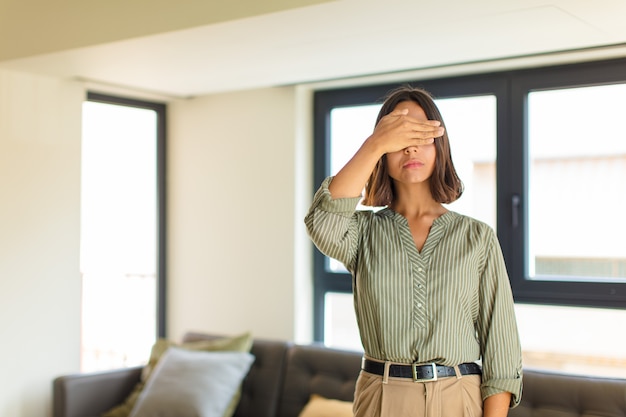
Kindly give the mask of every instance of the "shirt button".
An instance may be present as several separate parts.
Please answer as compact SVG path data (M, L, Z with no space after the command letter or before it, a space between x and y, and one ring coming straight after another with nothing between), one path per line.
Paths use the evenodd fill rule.
M423 307L422 306L422 303L418 303L417 306L419 308Z
M423 272L423 268L422 267L418 267L418 272Z

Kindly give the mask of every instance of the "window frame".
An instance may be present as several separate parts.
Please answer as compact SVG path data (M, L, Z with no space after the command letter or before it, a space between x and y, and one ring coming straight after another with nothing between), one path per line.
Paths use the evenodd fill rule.
M527 94L532 91L621 83L626 83L626 59L607 60L451 77L336 89L314 91L313 116L314 164L313 187L317 189L330 170L330 113L333 108L379 103L388 91L403 83L426 89L438 99L492 94L497 98L497 130L496 187L497 232L507 267L515 300L520 303L611 308L624 308L626 304L626 283L529 280L526 266L528 230L528 215L526 201L528 182ZM313 336L315 341L324 341L324 297L327 292L339 292L348 293L352 291L351 275L344 273L336 273L325 271L325 256L313 247Z
M156 334L157 338L165 338L167 329L166 320L166 303L167 243L167 215L166 210L167 206L166 157L166 145L167 137L166 114L167 108L166 104L94 92L87 92L87 101L147 109L155 112L157 123L156 129L157 175L156 181L157 185L157 258L157 273Z

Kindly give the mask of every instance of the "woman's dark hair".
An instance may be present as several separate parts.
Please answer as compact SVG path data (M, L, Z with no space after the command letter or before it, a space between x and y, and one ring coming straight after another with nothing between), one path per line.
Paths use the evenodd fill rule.
M456 200L462 195L463 185L455 170L452 160L448 135L446 130L441 138L436 138L434 142L436 151L436 156L434 170L429 180L431 193L436 202L443 203L450 203ZM415 102L422 108L429 120L437 120L441 122L441 126L445 128L443 119L431 95L425 90L408 86L403 86L391 91L387 96L380 110L376 122L376 126L383 117L392 112L399 103L409 101ZM396 198L393 180L389 175L386 160L386 155L383 155L377 163L366 185L363 204L370 206L387 206Z

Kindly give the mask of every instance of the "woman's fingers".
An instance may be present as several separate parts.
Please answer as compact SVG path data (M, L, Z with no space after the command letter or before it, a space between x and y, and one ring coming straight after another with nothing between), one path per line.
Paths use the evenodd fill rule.
M443 136L444 132L444 128L440 126L440 122L433 120L429 120L427 121L406 121L407 125L403 127L405 131L411 138L420 139L424 139L435 138Z
M408 109L395 111L382 118L377 127L391 127L389 128L408 131L423 132L441 132L441 136L443 133L443 128L441 128L441 122L437 120L420 120L407 116Z
M412 117L408 116L408 108L391 112L382 118L376 127L372 136L373 140L379 143L384 153L397 151L405 148L411 146L425 145L432 144L436 138L443 136L444 130L439 120L419 120Z
M436 138L426 138L424 139L415 139L411 142L413 142L413 145L428 145L434 143L435 139Z
M400 110L395 110L390 113L389 113L384 117L391 116L396 116L407 115L409 110L407 109L409 108L405 108Z
M422 126L415 126L412 130L415 134L415 139L422 139L435 138L443 136L445 130L443 127L435 126L426 126L420 125Z
M381 122L384 120L385 124L390 123L390 127L398 129L400 131L411 132L415 132L418 136L423 138L428 137L439 137L443 135L444 131L443 127L441 127L441 122L437 120L419 120L412 117L408 116L408 109L403 109L394 111L385 116Z

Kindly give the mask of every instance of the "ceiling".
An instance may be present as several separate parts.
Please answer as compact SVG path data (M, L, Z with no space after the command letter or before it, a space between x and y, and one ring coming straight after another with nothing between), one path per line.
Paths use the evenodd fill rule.
M1 61L0 67L22 71L83 80L171 97L188 97L228 91L305 83L403 71L611 45L626 45L626 0L486 0L478 1L456 0L423 1L419 0L337 0L319 4L228 20L211 24Z

